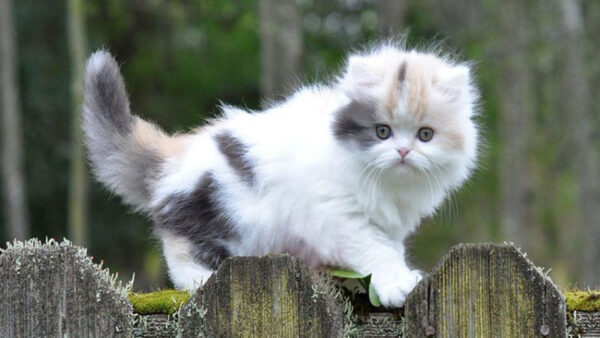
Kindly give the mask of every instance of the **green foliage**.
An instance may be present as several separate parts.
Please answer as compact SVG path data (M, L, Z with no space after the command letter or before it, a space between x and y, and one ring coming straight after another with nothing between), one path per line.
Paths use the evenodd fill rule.
M376 307L380 307L381 306L381 302L380 302L377 294L372 284L370 283L369 282L368 290L368 294L370 303L374 306Z
M187 291L177 290L164 290L148 293L129 293L128 299L136 313L144 315L153 314L164 314L171 315L178 311L181 306L189 300L191 294Z
M354 271L337 269L333 269L328 271L335 277L341 278L344 279L360 279L365 280L368 276L363 275Z
M349 291L354 298L357 293L368 293L369 302L375 307L380 307L381 305L380 301L374 288L371 282L371 274L367 275L363 275L354 271L337 269L328 270L333 276L342 279L342 287Z

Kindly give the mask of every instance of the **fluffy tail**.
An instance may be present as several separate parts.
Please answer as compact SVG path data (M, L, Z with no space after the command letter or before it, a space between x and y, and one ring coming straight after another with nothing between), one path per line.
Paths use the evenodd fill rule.
M83 127L88 154L94 172L98 180L105 184L114 192L124 198L126 202L141 210L148 210L150 202L152 188L160 173L160 169L165 154L160 151L170 139L166 134L153 125L131 114L126 90L118 65L112 56L107 51L97 51L89 59L86 66L83 114Z

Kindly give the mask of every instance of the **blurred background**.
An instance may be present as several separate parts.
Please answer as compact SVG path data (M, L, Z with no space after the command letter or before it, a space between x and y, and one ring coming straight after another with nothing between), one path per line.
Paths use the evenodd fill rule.
M414 265L428 271L456 242L511 241L521 247L536 264L550 270L551 277L563 288L600 286L600 172L599 168L600 108L600 0L444 0L440 1L298 0L177 1L171 0L79 0L57 1L31 0L0 0L1 147L3 205L0 209L0 242L33 237L68 238L89 249L90 254L127 280L136 272L136 290L149 290L169 286L158 242L152 237L150 219L132 211L93 180L85 164L78 122L84 60L94 49L108 48L120 61L134 111L171 132L188 130L218 113L219 101L258 110L266 98L279 99L300 84L327 80L339 70L346 52L385 38L395 37L408 28L408 45L412 47L440 41L450 51L475 63L475 78L481 89L481 123L485 141L479 168L471 181L447 202L437 216L424 222L418 233L408 241Z

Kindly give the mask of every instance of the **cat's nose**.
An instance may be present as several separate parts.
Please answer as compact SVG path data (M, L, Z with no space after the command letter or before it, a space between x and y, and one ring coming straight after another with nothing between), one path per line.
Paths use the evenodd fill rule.
M406 147L402 147L398 149L397 150L399 154L400 154L403 159L407 156L410 151L411 150Z

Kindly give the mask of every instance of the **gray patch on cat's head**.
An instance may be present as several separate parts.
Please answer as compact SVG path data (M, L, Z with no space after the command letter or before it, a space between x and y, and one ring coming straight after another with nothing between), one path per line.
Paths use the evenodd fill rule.
M194 245L193 255L202 263L213 269L217 268L223 260L232 255L224 244L240 236L233 229L230 219L220 204L218 198L219 186L211 173L206 173L193 191L188 194L183 193L175 194L167 198L154 214L156 225L162 230L166 230L189 239Z
M376 103L353 101L347 105L338 110L335 114L336 115L332 127L335 138L342 142L357 144L362 149L368 148L380 141L375 132L375 126L377 121L376 116Z
M219 150L226 158L229 165L234 169L241 179L249 183L253 182L255 176L252 163L247 157L246 154L249 148L237 138L233 136L230 132L225 131L215 136L215 138Z

